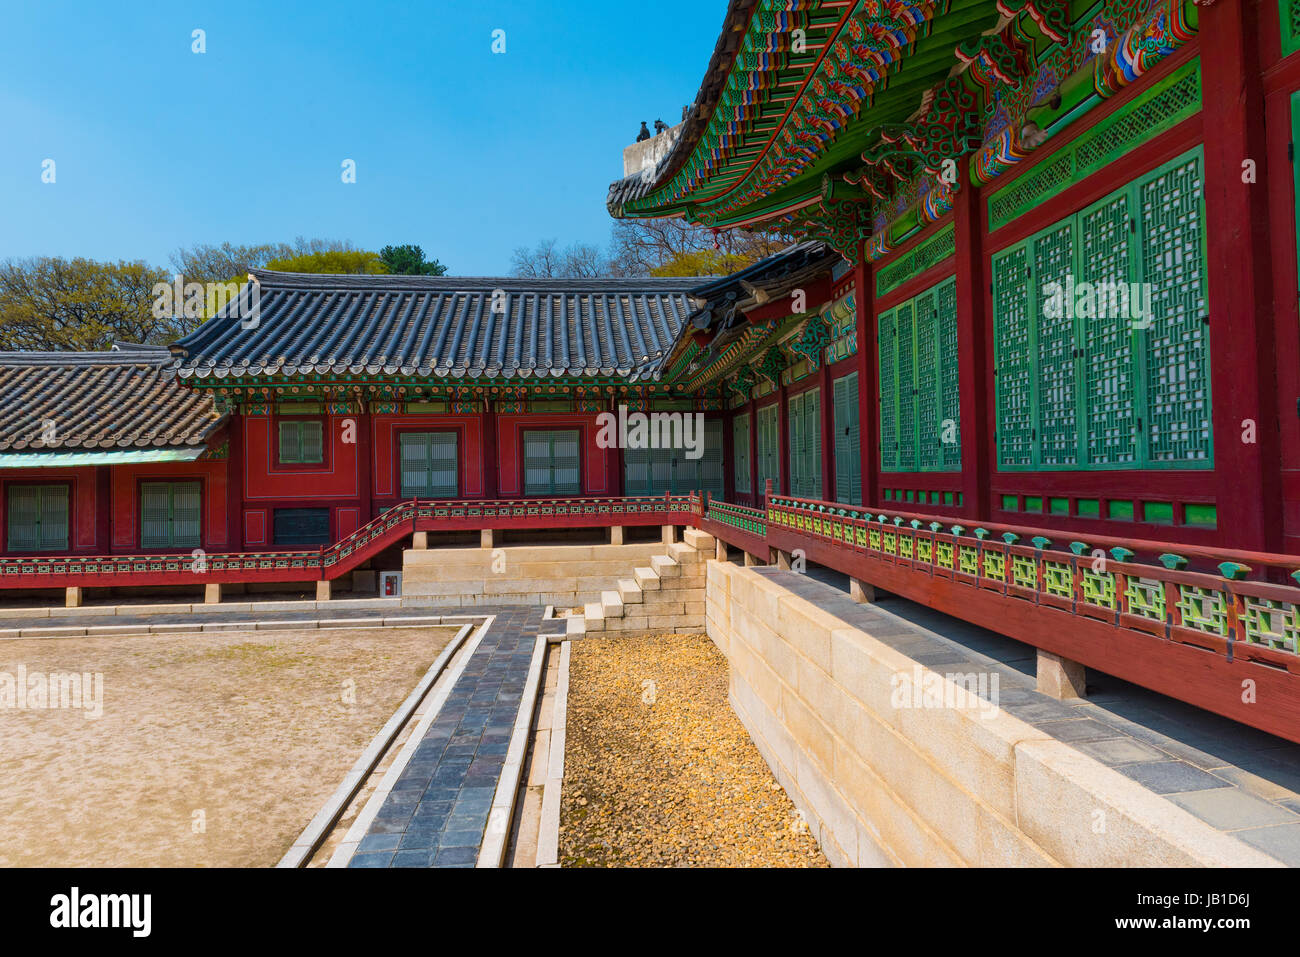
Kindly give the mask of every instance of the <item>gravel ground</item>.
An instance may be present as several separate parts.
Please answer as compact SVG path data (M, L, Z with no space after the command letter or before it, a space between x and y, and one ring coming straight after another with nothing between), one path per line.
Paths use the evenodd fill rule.
M560 854L562 866L615 866L824 867L828 864L789 798L777 783L728 703L728 662L705 635L670 635L640 638L586 638L573 642L567 716L565 772L561 817Z

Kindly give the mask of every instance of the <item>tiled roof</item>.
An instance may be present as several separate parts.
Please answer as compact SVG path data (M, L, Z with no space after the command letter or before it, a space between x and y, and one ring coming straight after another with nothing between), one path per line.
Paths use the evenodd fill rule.
M781 295L797 287L799 283L811 281L824 274L829 274L841 260L840 256L824 242L817 240L808 240L795 243L733 275L706 281L691 290L692 299L698 303L707 301L709 309L716 314L733 303L742 311L755 305L760 291L764 301Z
M308 373L482 377L615 375L633 380L651 375L694 309L686 293L702 281L697 277L570 280L357 275L321 275L254 271L260 292L260 315L254 328L245 328L237 315L218 315L172 346L180 374L187 379Z
M164 350L144 349L103 353L0 352L0 450L11 452L48 452L54 450L129 449L170 449L203 446L223 421L210 394L193 391L181 385L171 367L172 357ZM53 423L53 442L44 441L47 421Z
M811 240L796 243L730 276L707 280L691 290L691 297L698 310L692 318L690 327L684 329L666 355L662 365L667 369L691 340L694 330L711 330L717 334L712 351L716 352L735 336L731 331L746 326L745 313L760 304L777 300L800 286L832 272L842 260L840 256L823 241Z

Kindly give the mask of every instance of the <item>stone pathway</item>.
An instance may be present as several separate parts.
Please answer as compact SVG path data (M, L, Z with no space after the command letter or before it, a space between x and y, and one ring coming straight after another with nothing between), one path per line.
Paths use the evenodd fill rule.
M542 608L507 608L494 613L498 616L484 636L359 845L348 867L472 867L476 862L498 780L501 774L542 620Z

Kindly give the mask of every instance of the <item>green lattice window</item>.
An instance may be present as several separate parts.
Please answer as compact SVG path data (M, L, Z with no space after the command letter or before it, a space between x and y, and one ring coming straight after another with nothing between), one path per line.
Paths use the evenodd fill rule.
M883 296L909 279L935 266L955 254L955 227L950 223L932 237L878 271L876 282L876 296Z
M457 433L453 431L436 432L407 432L399 435L401 479L400 488L402 498L455 498L459 495Z
M280 419L278 423L279 461L286 464L315 464L323 462L323 423L318 419Z
M705 490L715 497L723 498L722 441L723 422L719 419L708 419L703 421L703 435L698 446L691 449L684 440L681 444L665 448L625 449L623 453L625 474L624 488L627 495L644 496L660 496L666 493L681 494ZM696 441L692 432L692 445Z
M69 486L65 484L47 485L27 485L9 484L8 489L7 534L7 549L12 552L48 552L67 551L69 547Z
M753 493L750 462L750 444L751 426L750 417L746 412L735 416L732 423L733 433L733 483L737 494L749 494Z
M194 548L200 545L201 533L200 482L149 482L141 484L141 548Z
M1300 50L1300 0L1279 0L1279 9L1281 44L1281 52L1285 56Z
M757 410L757 459L758 469L756 494L763 495L767 480L771 479L774 492L781 493L780 464L779 408L776 402Z
M579 432L575 430L555 431L525 431L523 435L524 457L524 493L530 496L559 496L579 494L581 489L580 470Z
M894 310L880 314L878 321L878 351L879 357L880 413L879 420L881 469L887 471L898 471L898 441L897 412L898 402L896 368L897 342L897 329Z
M791 494L803 498L821 499L823 495L822 489L820 399L818 388L813 388L789 399L789 430Z
M960 416L955 279L950 279L881 315L878 322L880 401L881 466L883 471L951 471L960 469Z
M862 504L861 489L861 463L859 401L859 375L855 372L834 380L832 385L834 421L835 497L836 502L858 505Z
M1212 468L1212 453L1201 160L1198 148L992 258L998 461L1002 469L1153 468Z

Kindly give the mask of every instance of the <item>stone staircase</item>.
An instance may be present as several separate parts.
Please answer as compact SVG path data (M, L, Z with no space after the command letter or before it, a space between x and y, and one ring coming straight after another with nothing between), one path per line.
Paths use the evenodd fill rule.
M663 553L651 555L648 563L634 568L632 577L619 579L613 588L602 590L599 600L585 602L582 614L569 617L566 623L566 634L571 638L606 632L638 633L671 632L686 633L700 631L705 627L706 561L712 556L715 542L712 536L695 529L686 528L683 542L659 546Z
M695 624L691 630L703 629L705 576L699 548L712 549L712 537L687 528L686 543L667 544L508 546L495 549L475 548L408 549L404 553L402 590L404 599L413 598L440 608L470 608L509 605L554 606L557 614L572 609L578 610L578 622L592 614L591 631L605 630L604 623L624 618L623 609L652 609L657 624L650 626L646 620L651 616L628 610L626 620L646 627L663 627L665 617L686 617ZM595 609L600 609L600 624L596 624ZM707 542L699 547L687 542Z

